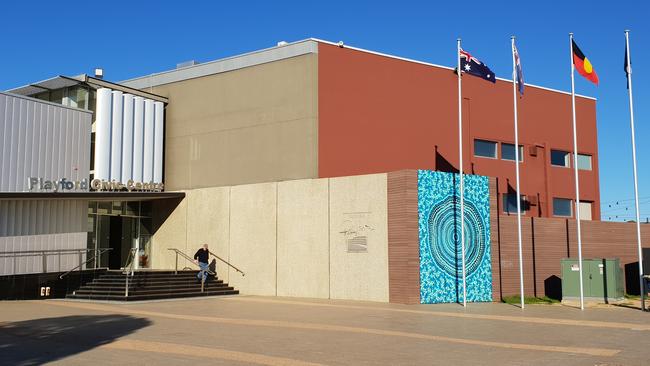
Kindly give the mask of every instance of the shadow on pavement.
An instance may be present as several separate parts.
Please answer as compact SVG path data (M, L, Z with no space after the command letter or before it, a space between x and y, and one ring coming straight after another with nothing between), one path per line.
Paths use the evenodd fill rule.
M6 323L0 323L0 365L39 365L57 360L95 348L113 341L151 324L147 319L121 315L82 315L35 319L25 321Z

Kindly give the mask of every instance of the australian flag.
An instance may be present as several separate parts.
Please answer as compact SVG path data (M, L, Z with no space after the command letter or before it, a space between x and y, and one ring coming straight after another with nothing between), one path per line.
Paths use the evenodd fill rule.
M495 74L483 63L469 53L461 49L459 57L460 57L460 61L461 71L468 74L472 75L477 76L493 83L497 82L496 81Z

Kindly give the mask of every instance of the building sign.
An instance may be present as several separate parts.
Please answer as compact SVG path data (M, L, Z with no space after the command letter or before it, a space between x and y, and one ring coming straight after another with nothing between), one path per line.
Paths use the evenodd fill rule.
M76 191L110 191L117 192L121 191L154 192L162 192L164 189L164 183L142 182L137 182L130 179L125 183L114 180L109 181L100 179L92 179L94 180L83 179L75 181L64 178L56 180L47 180L43 178L33 177L28 177L28 192L41 191L55 192Z

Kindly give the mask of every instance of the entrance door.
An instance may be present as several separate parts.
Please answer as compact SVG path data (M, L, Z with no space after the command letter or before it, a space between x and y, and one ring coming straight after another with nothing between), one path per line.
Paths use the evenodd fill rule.
M112 248L109 255L109 269L119 269L125 266L131 249L136 241L137 235L137 218L117 216L109 216L110 223L109 234L110 249Z
M124 263L122 259L123 258L122 237L122 217L110 216L109 219L110 223L109 234L109 241L111 250L109 256L109 269L120 269Z

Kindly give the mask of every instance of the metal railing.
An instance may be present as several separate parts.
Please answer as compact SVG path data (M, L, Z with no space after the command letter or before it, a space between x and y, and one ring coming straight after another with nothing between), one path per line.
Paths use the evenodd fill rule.
M210 250L209 252L210 254L224 263L234 269L238 272L241 273L242 276L245 276L245 273L236 267L212 252Z
M175 274L179 273L178 272L178 259L179 255L189 261L193 264L199 267L200 271L205 272L206 272L211 275L216 276L216 273L213 272L209 269L202 269L194 260L194 259L183 252L175 248L168 248L168 250L174 251L176 255L175 258ZM205 277L207 276L202 276L201 279L201 292L204 292L205 282Z
M90 252L96 252L92 259L98 258L100 254L111 249L105 248L107 249L64 249L42 250L17 251L7 252L0 252L0 258L13 258L12 274L15 275L17 271L17 264L18 258L31 257L42 257L42 266L41 273L48 273L48 257L55 256L58 258L57 263L58 269L56 272L62 272L61 263L62 265L61 257L65 255L78 255L78 261L79 265L73 269L80 268L92 260L88 260L84 262L83 257L84 254Z
M113 249L111 248L105 248L96 250L90 250L97 252L91 258L71 269L59 276L60 279L62 279L69 274L78 269L79 269L80 271L83 266L101 256L103 254ZM81 261L81 257L80 255L80 259Z
M134 265L136 261L137 253L137 248L131 248L124 267L122 268L123 272L122 273L126 275L125 278L125 297L129 297L129 277L134 277Z

